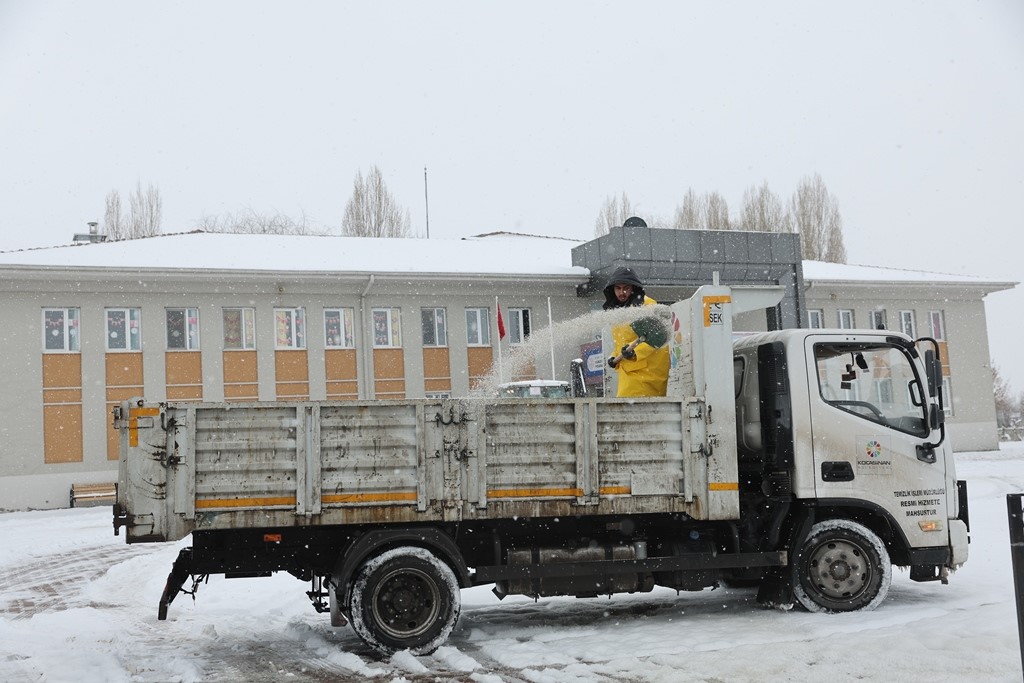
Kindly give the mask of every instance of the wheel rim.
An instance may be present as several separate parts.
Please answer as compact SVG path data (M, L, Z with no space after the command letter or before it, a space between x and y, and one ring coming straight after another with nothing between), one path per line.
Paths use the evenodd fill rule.
M413 568L395 569L386 575L377 585L372 595L371 606L377 623L384 632L396 639L407 639L416 637L428 631L437 620L440 612L440 592L438 586L425 572Z
M830 600L841 601L853 598L862 593L870 583L872 576L871 565L862 547L851 541L843 539L825 542L816 547L808 559L808 568L807 575L814 588L821 594Z

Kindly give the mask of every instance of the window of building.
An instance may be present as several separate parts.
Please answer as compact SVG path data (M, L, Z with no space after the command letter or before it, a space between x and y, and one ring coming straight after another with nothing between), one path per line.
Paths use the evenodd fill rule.
M224 350L250 350L256 348L255 331L255 309L250 307L243 308L223 308Z
M812 309L808 311L808 327L811 329L822 329L824 326L824 317L822 309Z
M883 330L887 328L886 317L886 311L883 309L877 309L869 311L869 325L871 329L879 330Z
M401 324L399 308L373 308L372 312L373 330L373 346L377 348L401 348Z
M943 377L942 382L942 390L943 412L948 416L954 416L953 405L953 399L951 389L950 377Z
M354 312L352 308L333 308L324 310L324 324L325 348L354 348Z
M466 308L467 346L490 346L489 331L490 333L489 312L488 308Z
M280 350L289 349L306 349L306 343L304 308L274 308L275 320L275 348Z
M931 337L938 341L945 341L945 331L943 310L934 310L928 312Z
M912 338L916 338L916 329L914 311L910 310L899 310L900 327L900 331Z
M423 346L428 347L447 347L446 319L444 308L423 308L421 311L421 321L423 340Z
M854 311L850 309L840 309L837 311L838 327L842 329L853 329L855 326L855 322Z
M139 351L141 347L141 308L108 308L105 313L106 323L106 351Z
M79 328L80 310L76 308L45 308L43 312L43 350L53 352L61 351L76 352L80 351L80 341Z
M525 342L528 338L531 332L530 325L530 309L526 308L511 308L509 311L509 326L508 331L510 344L520 344Z
M167 344L168 350L199 350L199 331L198 308L166 308Z

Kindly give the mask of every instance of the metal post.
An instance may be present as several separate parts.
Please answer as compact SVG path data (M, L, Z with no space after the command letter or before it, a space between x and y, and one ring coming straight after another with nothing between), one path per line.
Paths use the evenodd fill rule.
M1024 518L1022 518L1022 499L1024 493L1007 494L1007 509L1010 543L1018 626L1019 644L1022 662L1022 671L1024 671Z

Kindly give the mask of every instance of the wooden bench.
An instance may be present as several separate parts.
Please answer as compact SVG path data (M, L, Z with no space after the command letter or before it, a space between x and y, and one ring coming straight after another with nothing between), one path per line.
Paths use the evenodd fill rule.
M97 484L72 484L70 491L70 508L108 505L113 505L116 500L116 483L99 483Z

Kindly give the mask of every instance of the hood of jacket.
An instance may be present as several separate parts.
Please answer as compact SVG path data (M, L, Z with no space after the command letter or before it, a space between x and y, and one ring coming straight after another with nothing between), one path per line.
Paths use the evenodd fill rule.
M633 306L643 306L645 298L645 292L642 283L633 271L626 267L619 267L613 273L603 291L605 298L604 309ZM627 284L633 287L633 294L625 303L619 302L615 295L613 286L617 284Z

